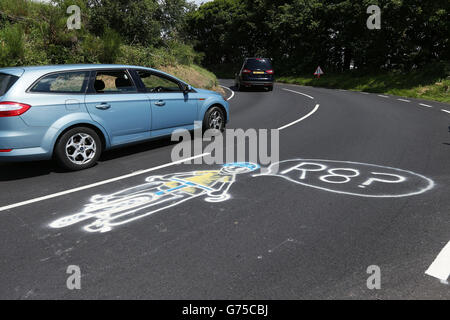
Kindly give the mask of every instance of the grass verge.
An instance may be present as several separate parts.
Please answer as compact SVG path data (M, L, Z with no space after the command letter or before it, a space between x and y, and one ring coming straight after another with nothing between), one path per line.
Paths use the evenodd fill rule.
M171 74L180 79L188 83L194 87L211 90L221 93L223 95L225 95L225 91L219 86L217 78L214 74L203 68L194 64L190 65L178 65L168 66L161 66L157 68L167 73Z
M374 75L360 75L352 73L340 74L331 74L325 75L318 79L308 76L285 76L277 77L277 81L284 83L330 88L337 89L342 89L375 93L388 94L405 97L444 102L445 103L450 103L450 76L441 70L441 75L425 70L424 70L404 74L390 73Z

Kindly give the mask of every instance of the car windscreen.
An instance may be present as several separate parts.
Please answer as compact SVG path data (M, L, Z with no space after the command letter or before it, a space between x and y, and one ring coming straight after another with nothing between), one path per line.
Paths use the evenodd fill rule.
M2 96L7 93L7 92L12 86L19 78L19 77L12 75L1 73L0 74L0 96Z
M256 70L259 69L264 70L268 70L272 69L272 65L269 59L248 59L245 64L244 68L252 70Z

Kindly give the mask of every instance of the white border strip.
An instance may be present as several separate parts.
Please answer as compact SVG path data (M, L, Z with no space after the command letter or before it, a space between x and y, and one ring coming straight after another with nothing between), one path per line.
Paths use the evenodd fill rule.
M282 127L278 128L277 130L281 131L302 121L314 114L319 108L320 106L318 103L313 110L309 113L303 117Z
M203 157L211 153L203 153L203 154L192 157L169 163L155 167L147 169L134 172L133 173L106 180L84 186L60 192L37 198L13 204L1 207L0 208L0 212L23 206L38 202L58 197L77 192L89 189L121 180L127 179L136 176L161 169L177 165L192 160Z
M225 86L219 85L219 86L228 90L233 94L228 98L225 100L227 101L231 100L235 95L235 92L231 89Z
M425 107L430 108L434 108L430 105L424 104L423 103L419 103L419 105Z
M303 93L299 92L284 88L281 89L287 91L294 93L305 96L313 100L314 100L314 97L311 96Z
M450 113L450 111L444 109L440 110L447 113Z
M409 103L412 101L408 100L399 98L399 99L396 100Z
M434 277L438 279L443 283L449 284L447 281L450 275L450 240L425 273L430 276Z

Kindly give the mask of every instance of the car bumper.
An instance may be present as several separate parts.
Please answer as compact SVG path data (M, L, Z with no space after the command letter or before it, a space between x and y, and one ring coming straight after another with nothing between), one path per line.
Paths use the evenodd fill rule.
M242 80L241 83L241 85L246 86L265 86L270 87L268 86L273 86L274 82L274 81L267 80L261 81L256 81L254 80L250 81L246 80Z
M51 141L45 138L47 134L52 133L52 131L44 127L32 127L28 126L22 121L20 117L10 117L6 118L0 118L0 161L11 161L34 160L46 159L51 158L51 152L47 151L53 149L49 146L45 145L45 142L49 142ZM8 152L7 150L12 150Z
M51 153L40 147L31 148L15 149L9 152L0 152L0 162L8 162L25 161L48 160L52 157Z

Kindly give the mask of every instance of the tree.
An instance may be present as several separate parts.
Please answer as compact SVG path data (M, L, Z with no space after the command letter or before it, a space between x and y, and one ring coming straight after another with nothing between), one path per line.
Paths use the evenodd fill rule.
M149 46L157 45L161 43L161 12L159 4L157 0L87 0L88 4L90 16L90 31L98 36L102 36L106 30L111 29L117 31L127 43L144 45Z
M311 73L318 64L330 71L340 72L349 70L351 65L360 70L373 72L382 69L396 69L406 71L436 62L449 62L450 2L445 0L424 1L418 0L361 0L357 1L347 0L216 0L201 6L188 15L187 24L196 49L205 53L205 64L209 66L240 63L245 56L257 55L273 58L278 71L289 73ZM365 24L368 18L367 9L372 4L378 5L382 11L381 30L369 30Z

